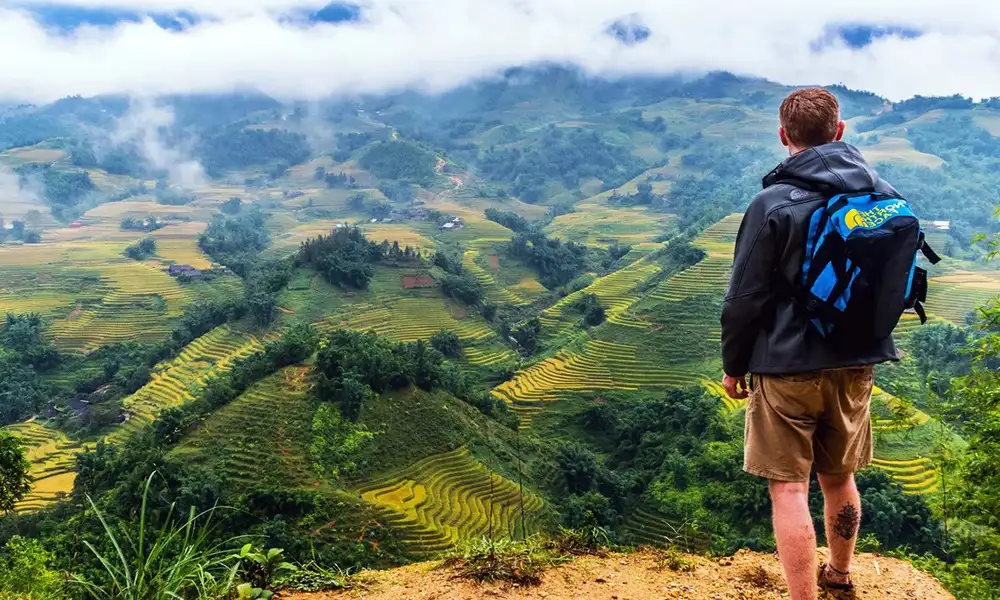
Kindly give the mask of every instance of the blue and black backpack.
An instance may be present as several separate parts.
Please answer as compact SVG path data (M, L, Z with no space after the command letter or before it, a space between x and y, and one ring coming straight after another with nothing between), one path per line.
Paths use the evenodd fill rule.
M798 300L817 330L826 338L850 345L863 345L889 336L906 310L913 309L925 323L926 315L922 306L927 294L927 272L918 266L918 255L923 253L932 265L941 260L928 245L918 219L904 198L885 193L863 192L835 195L812 215L809 225Z

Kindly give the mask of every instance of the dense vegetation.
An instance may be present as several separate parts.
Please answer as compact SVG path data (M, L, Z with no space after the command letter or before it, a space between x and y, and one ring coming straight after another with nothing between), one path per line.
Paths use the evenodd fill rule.
M479 158L479 168L486 177L510 184L511 193L526 202L533 203L543 200L550 184L558 183L569 189L577 189L582 180L590 178L600 179L606 188L613 188L638 175L645 163L632 155L627 147L611 144L598 133L577 128L567 129L550 126L526 149L515 147L492 147L483 152Z
M534 267L539 274L539 279L545 287L553 288L568 283L581 273L586 265L588 247L570 241L565 243L560 240L547 238L544 233L535 231L517 233L508 245L508 254L522 260Z
M49 166L32 163L15 169L18 174L21 187L25 189L41 189L41 194L45 201L50 204L54 215L68 218L74 215L74 207L84 202L97 188L86 171L67 171L59 170Z
M202 137L195 151L208 174L217 175L229 170L276 163L282 164L285 168L305 162L310 157L310 150L304 135L278 129L265 129L247 128L238 125L222 129Z
M0 426L20 421L40 410L51 398L52 390L38 374L56 366L62 359L46 337L42 320L38 314L16 315L8 313L0 327Z
M403 141L384 141L374 145L363 154L359 161L361 167L370 171L377 177L383 179L422 184L429 184L434 177L437 161L434 154L412 143Z
M355 421L361 416L365 403L374 401L380 394L413 386L429 391L439 388L444 389L488 415L500 418L510 425L516 425L516 420L508 411L506 405L485 392L477 391L474 382L451 365L445 363L443 354L423 340L410 343L395 343L371 333L339 330L331 334L316 357L314 394L319 401L336 403L345 419Z
M420 260L416 252L408 246L401 248L398 242L390 244L386 241L381 244L368 240L359 228L353 227L338 227L329 234L310 239L302 243L296 258L298 264L311 267L321 274L328 282L346 288L365 289L374 274L374 265L383 261L394 263L408 263Z

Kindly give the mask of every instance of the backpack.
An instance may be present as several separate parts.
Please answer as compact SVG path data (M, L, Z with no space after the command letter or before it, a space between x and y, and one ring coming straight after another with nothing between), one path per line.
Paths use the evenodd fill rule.
M861 346L890 336L905 310L912 309L919 315L922 324L927 321L922 304L927 296L927 271L917 265L917 257L922 252L933 265L941 260L928 245L918 219L905 199L896 195L872 192L837 194L814 212L810 220L797 303L803 307L812 324L824 338L852 346Z

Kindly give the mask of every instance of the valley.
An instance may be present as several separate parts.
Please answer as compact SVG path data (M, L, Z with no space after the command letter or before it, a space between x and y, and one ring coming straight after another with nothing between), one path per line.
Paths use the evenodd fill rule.
M206 179L190 189L145 166L139 147L117 148L130 164L83 152L90 131L113 128L115 117L57 105L38 108L36 117L74 125L76 134L0 150L0 167L22 181L16 201L0 196L0 315L11 314L0 340L0 358L18 378L0 424L25 447L33 488L0 523L0 541L24 529L64 536L68 526L85 529L86 496L125 520L143 481L157 471L156 493L181 509L235 506L222 522L234 534L252 534L304 561L310 557L357 569L435 557L477 538L522 537L568 529L599 531L615 542L728 553L744 548L771 550L765 485L741 473L743 405L720 388L720 315L743 211L765 174L781 159L775 108L789 87L740 77L572 83L544 69L525 81L484 82L438 96L408 95L330 102L317 115L261 97L232 118L209 99L191 100L229 120L201 129L178 104L176 137L195 130ZM898 103L887 120L883 99L839 87L852 141L913 202L944 261L931 269L928 326L907 314L896 331L903 361L880 368L873 410L875 461L862 480L875 548L939 554L948 528L975 529L952 509L962 482L956 465L969 447L963 415L953 406L951 380L968 375L973 359L961 349L973 337L977 311L1000 294L1000 275L974 234L995 232L994 197L970 197L998 181L981 167L1000 161L1000 140L991 133L1000 111L985 104L947 109ZM41 357L8 340L28 329ZM967 151L964 131L984 142Z

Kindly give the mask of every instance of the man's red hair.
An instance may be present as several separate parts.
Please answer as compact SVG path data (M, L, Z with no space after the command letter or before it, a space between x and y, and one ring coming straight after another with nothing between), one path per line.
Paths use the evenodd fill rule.
M833 94L823 88L807 88L792 92L783 102L779 110L780 122L790 143L801 148L807 148L821 145L835 141L840 120L839 102Z

